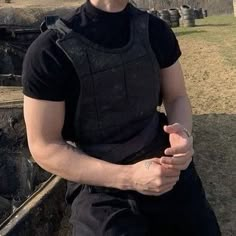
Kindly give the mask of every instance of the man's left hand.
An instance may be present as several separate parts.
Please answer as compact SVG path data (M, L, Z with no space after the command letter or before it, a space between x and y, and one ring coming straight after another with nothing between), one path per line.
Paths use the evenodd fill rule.
M163 166L167 168L173 168L179 170L183 170L187 169L192 160L192 157L194 153L193 146L193 139L191 135L188 135L186 131L183 126L178 123L175 123L175 124L164 126L164 131L169 134L170 148L165 149L165 154L166 156L161 157L160 161Z

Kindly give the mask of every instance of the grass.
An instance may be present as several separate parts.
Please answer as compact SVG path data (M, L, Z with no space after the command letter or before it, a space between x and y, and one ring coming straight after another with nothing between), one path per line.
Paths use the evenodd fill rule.
M206 41L210 43L219 47L219 51L223 57L226 63L232 66L232 65L236 67L236 18L232 15L224 15L220 16L211 16L200 20L196 20L196 27L192 28L186 28L182 27L174 29L174 31L178 37L189 37L193 39Z

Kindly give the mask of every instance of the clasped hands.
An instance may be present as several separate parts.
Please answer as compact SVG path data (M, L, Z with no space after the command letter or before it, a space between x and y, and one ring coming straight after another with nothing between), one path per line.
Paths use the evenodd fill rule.
M134 165L133 179L134 185L134 189L139 192L146 195L153 195L158 196L163 194L171 190L175 185L179 179L180 173L183 170L187 169L192 160L192 157L194 153L193 146L193 139L191 135L188 135L186 131L183 126L177 123L171 125L167 125L163 127L164 131L169 134L170 147L164 150L165 156L157 157L139 162Z

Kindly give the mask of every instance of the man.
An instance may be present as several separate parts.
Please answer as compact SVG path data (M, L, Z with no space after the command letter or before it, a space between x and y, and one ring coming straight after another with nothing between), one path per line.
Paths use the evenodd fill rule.
M30 150L37 163L46 170L69 180L67 195L67 201L72 204L72 213L73 235L182 235L212 236L221 235L215 216L205 198L200 179L195 170L192 160L193 151L191 131L192 127L191 108L186 92L181 67L178 60L181 53L175 36L165 23L159 19L137 9L124 0L91 0L82 5L69 19L59 20L54 23L46 22L48 29L31 46L25 58L23 72L24 96L24 111ZM168 120L156 109L163 101ZM74 142L76 147L69 145L66 141Z

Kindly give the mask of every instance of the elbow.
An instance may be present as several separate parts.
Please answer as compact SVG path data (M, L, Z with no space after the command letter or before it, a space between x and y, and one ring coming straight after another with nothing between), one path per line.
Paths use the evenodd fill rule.
M29 142L29 149L32 156L32 157L36 163L42 167L44 166L47 159L47 148L48 150L47 144L39 142Z
M164 104L166 107L176 103L177 102L189 102L189 99L187 93L183 94L180 95L167 98L164 97L163 100Z
M51 172L51 165L52 161L51 160L56 154L58 148L56 144L39 141L35 141L33 142L29 142L29 149L32 156L32 157L37 164L45 170Z

